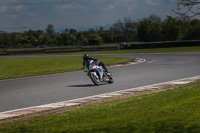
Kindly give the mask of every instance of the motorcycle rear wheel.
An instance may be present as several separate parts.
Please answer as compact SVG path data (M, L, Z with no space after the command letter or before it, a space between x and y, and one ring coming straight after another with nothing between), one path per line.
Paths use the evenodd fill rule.
M112 84L114 82L114 78L113 77L109 77L109 79L108 84Z

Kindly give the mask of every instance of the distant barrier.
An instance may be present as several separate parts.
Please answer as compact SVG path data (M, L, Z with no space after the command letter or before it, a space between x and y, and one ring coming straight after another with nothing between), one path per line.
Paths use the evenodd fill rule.
M173 41L157 42L150 42L136 43L124 45L124 46L120 48L122 49L137 49L152 48L163 48L178 47L185 47L196 46L200 46L200 40L187 40L185 41Z
M75 47L71 46L73 47L64 47L58 48L60 47L56 48L44 48L44 53L52 53L65 52L78 52L82 51L82 47L80 46L73 46Z
M7 51L5 50L0 50L0 55L6 55L7 53Z
M119 50L119 45L100 45L98 46L86 46L82 47L82 50L85 51L102 51L115 50Z
M49 48L38 48L22 49L12 49L4 50L0 50L0 55L9 55L22 54L26 54L43 53L51 53L68 52L74 52L91 51L98 51L115 50L119 50L119 46L117 45L99 45L97 46L73 46L65 47Z
M118 45L107 45L89 46L71 46L67 47L49 48L39 48L21 49L16 49L0 50L0 55L7 55L24 54L42 53L51 53L68 52L74 52L91 51L102 51L126 49L136 49L153 48L161 48L178 47L183 47L196 46L200 46L200 40L189 40L187 41L174 41L156 42L149 42L139 43L127 44L122 46Z

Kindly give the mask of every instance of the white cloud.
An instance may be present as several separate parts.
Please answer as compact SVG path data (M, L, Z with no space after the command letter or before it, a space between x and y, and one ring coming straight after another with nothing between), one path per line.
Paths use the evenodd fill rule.
M87 7L83 5L75 3L71 3L67 4L61 5L56 5L55 8L57 10L74 10L72 9L86 10L87 8Z
M0 3L3 4L14 3L18 1L16 0L1 0Z
M116 8L112 5L110 5L109 8L111 9Z
M156 6L160 5L160 0L146 0L146 4L152 6Z
M2 13L7 11L7 7L5 6L0 6L0 12Z
M15 11L19 11L23 9L24 6L22 5L17 5L12 7Z
M82 25L102 25L115 23L114 22L119 19L123 19L125 17L136 19L142 18L154 13L160 16L161 15L165 17L162 13L170 12L167 14L171 15L171 8L176 7L175 0L0 0L0 17L5 19L0 22L0 27L4 27L8 23L15 28L16 27L22 27L25 25L29 25L29 27L33 26L38 28L43 27L50 23L58 27L62 27L66 28L68 26L72 25L76 27L80 27Z
M137 8L135 5L132 5L128 7L128 11L131 11Z
M67 9L71 9L75 8L71 5L56 5L56 9L60 9L62 10L65 9L63 10Z
M22 5L3 5L5 6L0 6L0 13L15 13L20 11L24 9L24 6Z
M103 8L103 11L106 11L116 8L112 5L108 6L107 8Z

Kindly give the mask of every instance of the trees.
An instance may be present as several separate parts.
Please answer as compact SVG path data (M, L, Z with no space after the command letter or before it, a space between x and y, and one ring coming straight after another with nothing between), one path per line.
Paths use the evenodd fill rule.
M200 20L195 19L190 22L190 27L186 33L185 32L184 39L188 40L192 40L190 39L195 40L199 40L200 38Z
M70 29L69 32L70 34L77 33L77 30L73 29Z
M39 45L45 45L48 47L53 47L60 46L58 47L69 46L80 46L89 40L96 40L101 44L105 43L141 41L141 42L164 41L185 40L189 40L193 39L197 40L200 39L200 20L196 19L192 19L184 16L174 18L170 16L168 16L162 21L160 17L154 14L153 14L148 17L135 21L129 18L125 18L117 21L112 25L110 29L106 30L102 27L94 29L90 29L86 31L78 31L74 29L67 28L61 33L56 33L53 25L49 24L44 31L40 30L29 30L22 33L7 33L0 30L0 49L17 48L35 48Z
M193 17L199 15L200 15L200 0L178 0L177 4L177 8L178 12L177 10L176 13L181 15ZM183 13L182 11L183 9Z
M38 45L42 45L40 40L43 32L39 30L35 31L34 30L31 30L24 32L23 36L24 38L24 42L22 43L26 46L24 47L37 47Z
M46 33L52 37L55 32L54 27L52 24L49 24L45 30L46 30Z
M6 49L7 48L11 48L12 44L10 40L11 40L11 35L6 34L2 34L0 37L0 48Z
M130 40L131 34L132 36L134 32L135 34L137 27L138 23L134 21L129 18L127 18L125 17L123 21L119 20L114 23L111 27L110 30L112 30L114 34L117 38L118 40L116 41L132 41Z
M100 28L95 31L99 34L98 35L102 38L102 44L104 42L109 43L117 42L113 40L115 40L115 36L113 30L106 30L101 26L102 27L98 27Z
M153 14L148 17L149 18L145 18L141 20L140 19L137 27L137 32L138 40L140 41L149 42L156 41L160 41L162 38L162 32L161 21L160 17L157 16Z
M181 28L178 24L178 20L175 18L170 17L172 16L167 16L167 17L164 21L162 25L162 31L163 29L162 35L163 33L163 38L162 40L166 41L170 41L179 40L181 35Z

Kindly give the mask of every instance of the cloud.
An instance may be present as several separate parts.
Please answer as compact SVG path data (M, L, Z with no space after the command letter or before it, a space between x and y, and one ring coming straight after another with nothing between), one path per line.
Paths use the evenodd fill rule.
M70 5L56 5L56 7L54 8L62 10L65 9L63 10L68 9L73 9L74 7Z
M0 27L5 27L5 25L9 23L9 26L18 27L23 27L24 25L27 27L38 27L36 28L46 27L46 25L50 23L57 27L64 28L72 26L76 27L91 25L99 25L112 24L117 20L122 19L125 17L136 19L142 18L154 13L158 15L161 15L169 9L169 13L174 5L176 8L175 0L116 0L0 0L0 17L5 19L0 21ZM161 10L165 8L165 11Z
M112 5L110 5L109 8L111 9L116 8Z
M7 11L7 7L5 6L0 6L0 13L6 12Z
M116 8L112 5L108 6L107 8L103 8L103 11L106 11Z
M152 6L156 6L160 5L160 0L146 0L146 4Z
M86 10L87 9L86 6L76 3L72 2L74 3L65 4L61 5L56 5L55 8L57 10L73 10L77 9L82 10Z
M7 6L0 6L0 13L4 13L11 14L17 13L23 10L24 6L22 5L9 5Z
M17 0L1 0L0 3L2 4L6 4L13 3L17 2Z
M22 5L17 5L12 7L15 11L19 11L23 9L24 6Z

